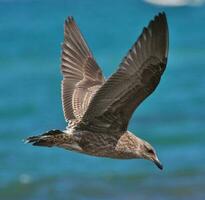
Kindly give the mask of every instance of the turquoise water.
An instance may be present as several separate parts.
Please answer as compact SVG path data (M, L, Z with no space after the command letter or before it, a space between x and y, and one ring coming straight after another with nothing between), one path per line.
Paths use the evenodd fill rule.
M1 95L0 106L0 200L43 200L47 199L56 200L92 200L96 199L107 200L124 200L147 199L158 200L162 199L173 200L205 199L205 109L205 96L204 92L205 84L205 6L174 8L158 7L134 0L102 1L86 0L68 1L2 0L0 4L0 88ZM155 14L163 10L167 13L170 32L170 49L167 69L158 88L154 94L145 101L135 113L130 123L129 129L152 144L157 149L159 157L164 165L164 171L159 171L150 161L134 160L123 161L100 158L96 158L59 149L39 148L23 144L22 139L31 135L38 134L50 129L62 129L66 126L61 108L60 91L61 76L60 71L60 45L63 39L63 25L65 18L69 15L73 15L76 20L106 77L115 71L122 58L140 33L142 29Z

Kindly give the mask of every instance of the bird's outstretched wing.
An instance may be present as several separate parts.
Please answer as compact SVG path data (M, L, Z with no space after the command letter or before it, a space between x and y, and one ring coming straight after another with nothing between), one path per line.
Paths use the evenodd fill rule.
M73 121L78 120L82 117L86 110L88 106L90 101L96 92L99 88L104 82L104 78L100 69L86 43L82 35L73 18L69 17L65 22L64 31L64 42L62 46L62 61L61 68L63 76L62 85L62 99L64 115L67 122L69 120Z
M139 104L155 90L165 69L167 61L168 51L168 27L165 13L159 13L159 15L155 17L143 31L137 41L129 51L127 55L123 60L117 72L112 75L96 93L82 119L78 126L79 128L90 129L96 132L118 133L127 130L128 123L134 111Z

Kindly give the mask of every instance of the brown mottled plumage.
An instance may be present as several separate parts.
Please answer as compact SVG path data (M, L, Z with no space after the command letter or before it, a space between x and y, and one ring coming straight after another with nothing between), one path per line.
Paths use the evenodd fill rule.
M69 121L69 125L65 131L53 130L38 136L29 137L26 141L34 145L51 147L55 146L95 156L123 159L140 158L151 160L162 170L162 166L157 157L155 150L150 144L136 136L127 130L129 121L134 111L144 99L150 95L155 89L159 83L166 66L168 53L168 27L165 13L159 13L149 24L147 28L144 28L142 33L121 63L117 71L105 82L102 72L95 60L73 18L69 17L65 22L64 35L64 42L62 46L62 63L61 67L63 75L62 88L62 95L63 109L66 121Z

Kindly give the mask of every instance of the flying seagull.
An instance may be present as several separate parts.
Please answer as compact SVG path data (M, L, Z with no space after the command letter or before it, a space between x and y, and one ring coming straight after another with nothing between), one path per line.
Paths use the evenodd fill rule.
M31 143L35 146L58 147L65 149L95 156L122 159L142 158L153 161L161 170L163 167L159 160L153 147L147 142L127 130L129 121L133 113L143 100L153 92L159 83L166 66L168 53L168 27L165 13L159 13L149 24L142 32L138 39L134 44L122 61L117 71L110 77L106 81L99 66L95 60L73 18L69 17L65 22L64 31L64 42L62 46L62 59L61 70L63 75L62 86L62 100L64 115L66 120L69 124L65 131L52 130L40 135L27 138L25 142Z

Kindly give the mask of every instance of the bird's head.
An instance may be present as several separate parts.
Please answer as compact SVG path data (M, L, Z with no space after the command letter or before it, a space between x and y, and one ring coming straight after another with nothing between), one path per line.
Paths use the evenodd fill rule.
M142 157L155 163L155 164L158 168L162 170L163 168L163 166L159 160L156 154L156 153L155 149L148 143L149 142L143 141L143 143L141 147L142 155Z

